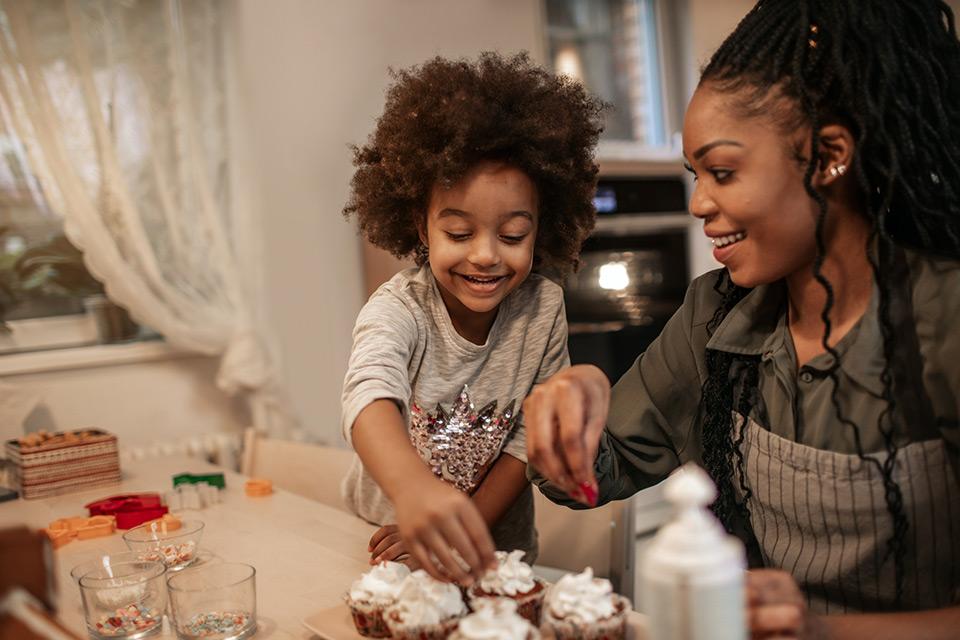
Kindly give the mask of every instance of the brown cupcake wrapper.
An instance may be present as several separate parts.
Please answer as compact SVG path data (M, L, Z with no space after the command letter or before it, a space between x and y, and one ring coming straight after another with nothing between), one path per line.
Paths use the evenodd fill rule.
M535 627L539 627L541 623L543 604L547 589L545 584L540 578L534 578L535 582L541 587L537 590L526 594L515 596L503 594L489 594L481 591L475 586L469 590L469 603L472 610L476 601L491 598L495 599L500 598L512 600L517 603L517 613L532 623Z
M609 618L590 623L584 623L573 618L567 618L561 619L554 617L548 608L544 611L543 627L553 633L556 640L625 640L626 636L627 615L631 608L630 602L624 597L616 595L617 611Z
M352 600L347 594L345 600L350 610L355 627L360 635L373 638L388 638L392 635L384 617L384 611L388 605L357 601Z
M436 624L428 625L419 625L407 626L397 622L393 622L388 615L385 619L390 632L395 640L446 640L456 630L460 617L453 618Z

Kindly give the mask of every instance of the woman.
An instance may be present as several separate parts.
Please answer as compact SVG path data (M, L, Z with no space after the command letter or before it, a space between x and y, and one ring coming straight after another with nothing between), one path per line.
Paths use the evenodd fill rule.
M531 476L557 502L567 494L583 503L621 499L655 483L688 459L703 464L718 485L717 516L748 543L752 565L771 568L749 575L750 623L755 637L811 635L820 625L842 637L954 637L960 623L960 492L958 459L960 400L960 150L960 50L950 9L936 0L761 0L714 54L688 107L683 134L685 156L697 182L689 206L715 244L714 256L725 268L692 282L683 305L658 338L611 391L603 373L590 366L565 369L536 389L524 406Z

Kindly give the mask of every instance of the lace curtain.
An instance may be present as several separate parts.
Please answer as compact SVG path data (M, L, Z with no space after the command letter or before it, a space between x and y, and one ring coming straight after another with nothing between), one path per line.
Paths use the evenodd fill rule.
M178 347L222 358L217 383L226 393L247 395L256 427L277 433L293 425L276 371L260 330L257 285L260 281L256 220L231 202L222 3L216 0L1 0L0 5L0 127L8 128L23 144L25 160L37 183L34 193L38 206L62 217L67 237L82 250L90 271L104 283L108 296ZM3 153L0 163L16 163L16 153Z

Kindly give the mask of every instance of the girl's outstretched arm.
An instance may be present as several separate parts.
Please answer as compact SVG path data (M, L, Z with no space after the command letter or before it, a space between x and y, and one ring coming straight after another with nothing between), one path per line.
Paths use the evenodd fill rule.
M487 526L477 507L468 496L434 476L421 461L409 439L401 412L392 400L381 399L368 404L356 418L352 428L353 444L365 467L394 505L400 534L409 552L430 575L441 580L453 579L468 586L495 563L494 546ZM452 553L454 548L470 568L467 573Z

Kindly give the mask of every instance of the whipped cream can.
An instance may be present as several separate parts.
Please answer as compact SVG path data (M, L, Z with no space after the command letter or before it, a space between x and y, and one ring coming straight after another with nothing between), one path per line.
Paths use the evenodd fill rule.
M649 617L649 637L653 640L743 640L747 637L744 592L746 557L744 547L740 540L728 534L707 507L715 499L716 489L708 475L695 464L689 463L666 479L665 494L674 507L675 518L660 529L648 547L641 563L643 601Z

